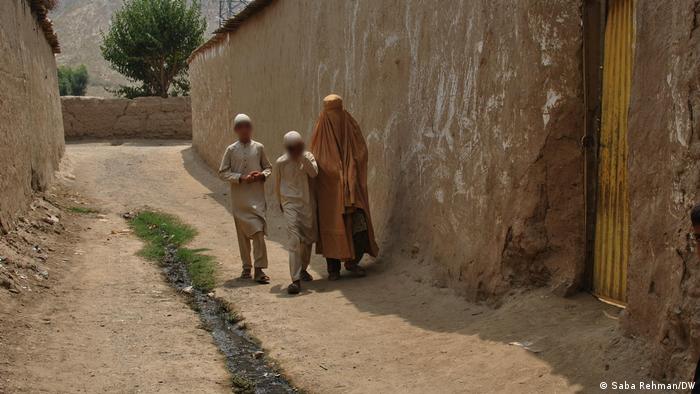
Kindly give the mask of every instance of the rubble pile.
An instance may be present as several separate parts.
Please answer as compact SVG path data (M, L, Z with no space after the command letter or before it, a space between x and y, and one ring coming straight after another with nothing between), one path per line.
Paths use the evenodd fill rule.
M6 291L14 295L39 291L50 288L49 280L52 267L69 264L70 260L56 250L59 236L70 236L66 232L65 214L56 201L62 199L54 194L45 194L36 197L26 214L20 217L17 225L14 229L0 237L0 293Z

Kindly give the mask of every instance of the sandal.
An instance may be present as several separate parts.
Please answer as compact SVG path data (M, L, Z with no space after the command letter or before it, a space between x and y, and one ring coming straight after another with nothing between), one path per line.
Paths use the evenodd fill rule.
M366 270L359 265L358 263L354 263L350 264L346 264L345 267L348 271L359 277L362 277L366 276Z
M290 284L287 289L288 294L299 294L301 289L301 287L297 280L295 281Z
M313 281L313 276L306 271L307 270L302 270L300 275L300 279L303 281L308 282Z
M242 279L250 279L252 278L251 271L250 269L243 269L241 274L239 278Z
M269 284L270 282L270 277L263 272L262 269L258 270L256 269L255 277L255 281L258 283L263 284Z

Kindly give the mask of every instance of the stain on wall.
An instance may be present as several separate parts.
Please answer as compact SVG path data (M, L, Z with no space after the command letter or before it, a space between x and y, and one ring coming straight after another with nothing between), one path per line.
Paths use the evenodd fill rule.
M69 96L61 98L65 135L66 139L133 138L151 138L190 139L192 134L191 110L189 97L144 97L133 99L125 99Z
M369 190L382 248L381 260L403 265L430 264L436 283L454 288L471 299L486 299L517 286L549 285L564 295L578 288L583 269L583 172L579 140L584 132L581 70L581 4L564 0L490 1L443 1L438 8L433 1L391 0L377 2L309 1L275 2L250 18L220 44L197 53L191 60L193 146L212 168L217 167L224 148L234 139L230 122L237 112L249 113L256 124L256 138L265 144L271 158L280 153L282 134L296 128L308 138L326 93L338 92L365 132L370 154ZM403 258L406 250L412 250L414 259Z
M53 33L45 33L26 0L5 0L0 3L0 88L0 173L0 231L9 231L20 215L26 210L34 192L44 190L50 183L64 149L64 140L55 60L52 47L47 41L47 36L53 37ZM43 20L45 26L50 26L50 22Z

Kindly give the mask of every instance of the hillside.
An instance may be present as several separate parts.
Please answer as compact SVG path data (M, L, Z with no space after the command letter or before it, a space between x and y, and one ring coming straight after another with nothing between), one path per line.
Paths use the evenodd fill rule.
M83 64L87 66L90 76L90 83L87 94L95 96L112 96L103 88L112 87L128 82L119 74L110 68L108 63L102 58L100 51L101 32L106 31L109 25L112 14L123 5L123 0L61 0L50 16L53 21L58 35L62 51L57 57L58 64L73 66ZM218 20L219 0L201 0L201 7L207 21L207 35L218 27Z

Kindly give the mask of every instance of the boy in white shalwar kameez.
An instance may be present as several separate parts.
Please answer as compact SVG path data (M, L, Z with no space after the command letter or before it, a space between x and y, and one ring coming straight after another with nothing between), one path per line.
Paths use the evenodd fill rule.
M298 294L301 289L301 281L312 281L312 277L307 271L310 260L312 245L316 240L315 200L311 182L318 174L318 168L314 156L306 150L301 135L295 131L291 131L284 135L285 154L278 158L276 172L276 192L287 223L288 235L288 246L290 271L292 282L288 287L288 294Z
M220 177L230 183L230 196L243 268L241 278L251 278L251 268L255 268L254 280L263 284L269 283L270 279L263 270L268 267L267 255L265 242L266 226L266 205L264 187L264 182L271 173L271 165L264 152L264 145L252 139L252 121L246 114L238 114L234 120L234 130L238 136L238 140L226 148L219 170ZM254 263L251 262L251 240L253 244Z

